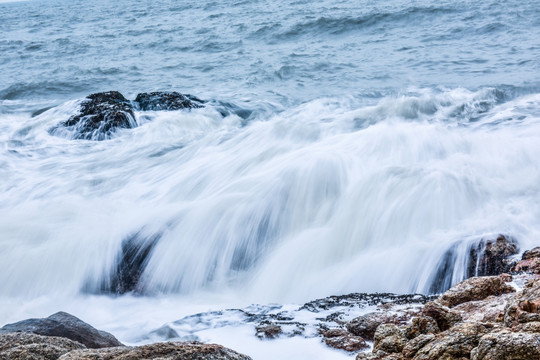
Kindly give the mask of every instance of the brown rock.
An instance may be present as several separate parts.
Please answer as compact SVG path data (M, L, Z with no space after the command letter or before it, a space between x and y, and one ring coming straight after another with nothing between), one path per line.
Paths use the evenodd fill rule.
M499 296L506 293L515 292L514 288L506 284L505 280L509 279L507 274L504 276L492 276L478 277L467 279L457 284L443 294L438 300L438 302L445 306L452 307L466 302L485 299L487 297L491 295Z
M473 323L461 323L442 333L438 334L435 338L420 349L413 358L415 360L450 360L464 358L469 359L471 351L478 345L480 338L488 332L489 328L483 324Z
M262 324L256 327L256 336L262 339L263 338L272 339L276 338L282 333L282 329L279 325L271 324Z
M466 302L458 305L452 309L460 314L461 314L463 321L496 322L502 322L504 317L505 308L507 301L514 295L510 293L508 294L504 294L500 296L490 296L482 300Z
M434 334L440 331L436 321L432 317L424 316L420 316L418 317L414 317L409 325L406 326L404 331L406 339L412 339L422 334Z
M447 307L435 302L428 302L424 307L422 311L423 315L433 318L436 322L440 330L444 331L450 328L462 320L461 315L455 311L452 310Z
M344 332L346 333L338 336L326 337L324 341L325 341L326 345L334 348L344 350L350 352L354 352L369 348L369 346L364 339L360 337L352 335L348 332Z
M62 337L45 336L29 333L18 332L20 333L6 333L0 334L0 360L57 360L61 355L73 350L86 348L82 344Z
M511 327L520 323L525 323L535 321L540 321L540 280L534 280L527 285L524 289L510 298L505 308L504 323L507 327Z
M503 331L486 334L482 337L477 347L471 351L471 360L499 360L503 359L514 360L527 360L540 359L540 334L536 333L527 333Z
M397 325L393 324L381 324L377 329L374 336L374 352L380 351L388 353L400 353L404 347L406 339Z
M540 258L540 247L535 247L535 248L525 251L522 256L522 260L528 260L536 258Z
M373 340L377 327L382 324L392 324L403 325L407 323L413 316L417 315L417 312L411 312L391 313L380 311L382 312L375 312L366 314L356 318L347 324L347 330L354 335L359 336L367 340Z
M519 272L528 272L536 274L540 274L540 247L536 247L536 248L526 251L523 253L521 261L518 262L514 268L514 271Z
M403 356L406 358L411 358L423 347L435 338L435 335L431 334L420 334L410 341L406 343L402 351Z
M219 345L211 344L203 344L195 342L169 342L165 343L159 343L136 347L124 347L100 349L92 349L72 351L60 357L59 360L126 360L142 359L151 360L151 359L168 360L251 360L251 358Z

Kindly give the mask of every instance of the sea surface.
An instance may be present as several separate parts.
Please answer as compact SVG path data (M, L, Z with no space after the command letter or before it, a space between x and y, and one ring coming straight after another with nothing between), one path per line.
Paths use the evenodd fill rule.
M503 233L515 238L522 250L540 245L540 2L536 0L478 1L290 1L130 1L33 0L0 3L0 315L0 325L64 310L132 345L159 339L148 335L160 326L199 312L251 306L287 308L319 297L354 292L429 293L447 250L454 251L447 278L452 284L464 278L470 245ZM111 140L77 140L52 134L49 130L75 113L85 95L115 89L131 100L140 92L177 91L207 100L205 108L179 111L136 111L137 128L119 130ZM203 328L194 323L186 332L204 341L215 341L258 359L345 359L351 356L323 347L318 337L261 341L254 337L255 328L232 319ZM102 290L116 272L126 240L133 238L158 239L148 255L136 294L112 295Z

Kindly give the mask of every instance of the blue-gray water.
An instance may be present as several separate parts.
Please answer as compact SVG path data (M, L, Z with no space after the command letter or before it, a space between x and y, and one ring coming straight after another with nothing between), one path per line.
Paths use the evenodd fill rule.
M540 244L540 1L274 1L62 1L0 2L0 278L0 325L61 310L71 312L133 344L144 340L150 331L194 312L272 302L284 303L308 301L316 297L353 292L429 292L447 249L455 249L446 279L454 283L465 276L470 244L503 233L516 239L523 250ZM76 113L81 99L92 92L118 90L131 100L140 92L176 90L208 100L205 108L174 111L135 111L136 128L120 130L106 141L77 140L50 130ZM112 297L99 291L117 270L123 243L134 236L157 240L147 258L139 282L143 295ZM251 345L244 334L221 337L210 331L204 339L226 343L259 359L287 357L287 351L270 351L273 343ZM310 339L313 349L296 358L329 359L317 339Z

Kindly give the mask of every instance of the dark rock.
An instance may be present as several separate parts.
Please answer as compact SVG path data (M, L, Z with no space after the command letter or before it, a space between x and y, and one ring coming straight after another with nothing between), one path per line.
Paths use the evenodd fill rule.
M349 332L357 336L359 336L367 340L373 340L377 329L382 324L393 324L404 325L415 315L399 313L377 312L373 312L357 317L347 324L347 328Z
M260 324L260 325L256 327L256 336L262 339L262 338L273 339L278 337L282 332L282 330L281 326L273 324Z
M62 337L78 342L90 348L99 348L121 346L123 345L111 334L104 331L100 331L82 321L76 317L64 312L59 312L46 318L38 319L30 319L11 324L6 325L0 329L4 332L26 332L40 335Z
M77 342L62 337L50 336L45 336L24 332L18 332L14 333L0 333L0 360L57 360L61 355L73 350L84 349L85 346Z
M165 340L176 339L180 338L180 335L173 329L169 326L168 325L164 325L164 326L150 332L150 336L155 336Z
M499 360L503 359L514 360L527 360L540 359L540 333L518 333L506 331L500 331L487 334L482 337L477 347L471 351L471 360Z
M338 349L344 350L350 352L359 351L370 347L365 340L360 337L352 335L343 329L332 329L323 333L324 340L327 346Z
M481 239L473 243L469 249L468 260L466 264L467 268L465 278L469 278L475 276L485 276L498 275L512 271L513 266L510 257L519 251L516 240L509 236L505 235L500 235L494 239ZM444 253L432 278L429 292L433 294L441 293L449 289L454 283L463 279L455 279L454 274L454 270L458 260L460 248L459 247L460 243L455 243Z
M475 246L471 247L469 255L470 257L467 274L468 277L477 276L485 276L498 275L509 272L512 266L508 258L518 253L519 249L516 240L511 237L504 235L499 235L496 239L480 240Z
M438 328L442 331L444 331L450 328L454 325L460 322L462 318L459 313L453 311L447 307L442 305L435 302L430 302L425 305L422 311L423 315L433 318L437 323Z
M139 359L180 360L251 360L251 358L219 345L211 344L203 344L195 342L169 342L165 343L158 343L136 347L127 347L108 349L92 349L72 351L62 356L59 360L124 360Z
M309 302L303 305L299 310L307 310L313 312L317 312L330 309L335 307L368 306L392 303L397 305L414 304L424 304L436 298L436 296L429 296L418 294L409 294L401 295L389 293L376 293L372 294L366 293L351 293L351 294L336 296L331 296Z
M116 268L112 271L111 276L107 281L103 282L100 290L104 293L123 294L134 291L141 294L144 290L144 284L140 281L146 267L152 251L160 238L162 234L145 235L141 231L128 237L122 242L121 251L118 257Z
M502 276L486 276L469 278L457 284L443 294L441 296L438 300L439 303L445 306L452 307L466 302L484 299L492 295L498 296L506 293L515 292L515 289L511 286L505 283L512 280L511 276L507 275Z
M174 110L198 108L204 107L204 102L196 97L188 94L181 94L177 92L152 92L150 93L141 93L137 95L135 101L140 109L144 111L155 110Z
M79 114L74 115L51 130L51 134L56 135L63 133L68 128L71 132L70 138L74 139L103 140L110 138L116 129L125 128L129 129L137 126L134 115L131 103L121 94L115 91L106 92L91 94L80 104Z

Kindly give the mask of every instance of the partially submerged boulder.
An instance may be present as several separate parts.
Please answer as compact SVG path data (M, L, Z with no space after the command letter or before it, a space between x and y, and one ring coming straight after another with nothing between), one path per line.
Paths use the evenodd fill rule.
M338 349L344 350L349 352L353 352L369 348L369 346L365 340L358 336L355 336L343 329L331 329L323 333L324 340L327 346Z
M120 93L116 91L108 91L89 95L81 103L78 113L74 115L51 130L51 134L58 134L69 128L71 139L104 140L110 138L117 129L126 128L126 129L133 128L137 126L131 103Z
M148 93L139 93L135 100L140 110L146 111L153 110L155 111L160 110L166 110L168 111L184 109L200 108L204 107L204 102L196 97L188 94L183 94L176 92L152 92Z
M470 259L468 265L467 277L478 276L485 276L498 275L510 271L511 265L509 258L519 252L519 248L515 239L510 236L501 234L494 239L481 239L475 246L471 247L469 255Z
M89 348L99 348L123 346L113 335L107 332L98 330L74 316L64 312L58 312L46 318L24 320L16 323L6 325L0 329L0 331L5 333L10 332L20 332L31 333L45 336L66 338L82 344Z

